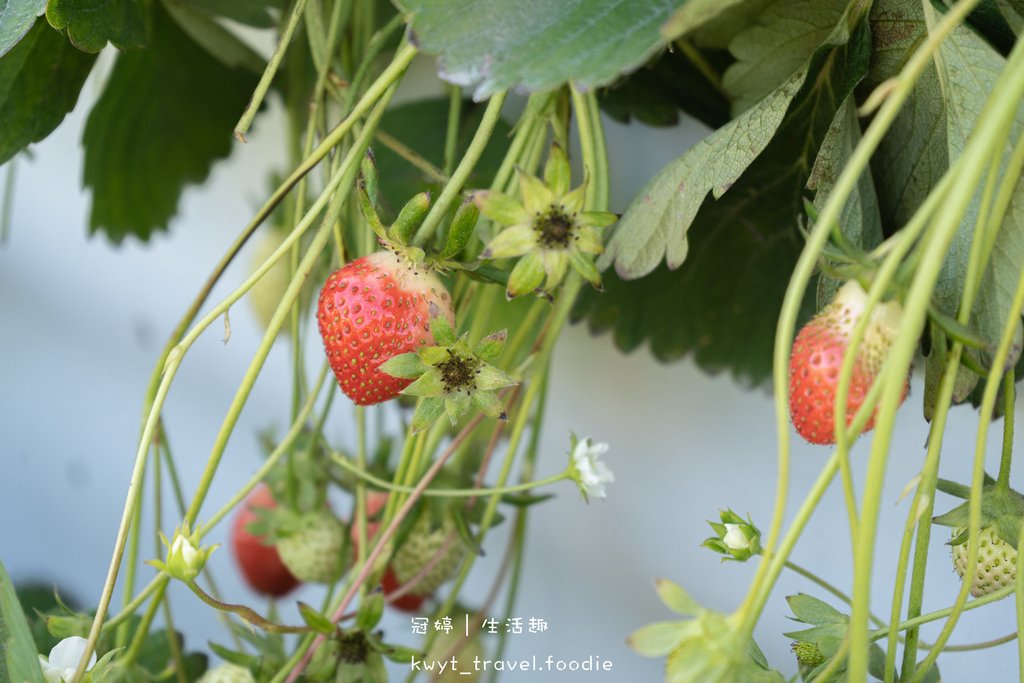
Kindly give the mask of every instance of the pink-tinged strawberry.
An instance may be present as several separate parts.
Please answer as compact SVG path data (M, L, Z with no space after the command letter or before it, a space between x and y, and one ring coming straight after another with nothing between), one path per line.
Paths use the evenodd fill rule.
M381 251L352 261L333 273L321 290L317 312L319 328L331 367L343 392L358 405L370 405L396 398L413 380L394 377L379 371L378 366L392 357L435 343L430 327L430 307L433 302L447 320L454 326L454 313L450 294L438 277L423 265L391 251Z
M834 417L836 393L844 355L847 351L854 328L864 313L868 295L856 281L849 281L840 288L832 302L802 328L795 339L789 363L789 401L790 415L797 432L812 444L835 444ZM845 424L850 425L890 352L901 325L902 307L896 300L875 306L861 345L858 349L847 397L847 411ZM872 414L863 431L870 430L875 422ZM907 382L902 392L901 401L905 398L909 387Z
M1015 585L1017 552L1016 547L1011 545L1000 537L994 525L981 530L979 538L979 550L976 573L971 589L971 594L975 597L981 597L1006 587ZM952 557L955 570L962 580L967 572L968 563L968 540L964 538L962 544L952 545ZM965 533L967 527L960 527L953 530L952 538L957 539Z
M267 543L265 538L251 533L247 527L258 519L257 509L274 509L277 505L269 488L261 484L247 498L232 524L230 543L233 554L245 581L253 591L272 597L280 597L289 593L301 583L285 566L275 546Z

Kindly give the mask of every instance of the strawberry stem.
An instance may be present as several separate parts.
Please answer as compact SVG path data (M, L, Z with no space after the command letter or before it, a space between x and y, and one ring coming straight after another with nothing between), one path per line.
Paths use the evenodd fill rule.
M531 489L554 484L570 478L572 469L568 468L559 473L540 480L523 482L518 484L500 487L488 488L470 488L450 489L428 488L423 490L420 495L428 497L463 498L475 497L483 495L499 495L527 491ZM350 461L340 453L334 452L330 455L334 462L364 482L371 484L378 489L392 492L409 494L414 491L416 487L397 485L380 478L366 471Z
M1004 426L1000 467L997 479L996 488L996 493L1007 493L1010 489L1009 482L1013 450L1014 420L1015 388L1015 376L1012 369L1004 373L1003 382L1004 416Z

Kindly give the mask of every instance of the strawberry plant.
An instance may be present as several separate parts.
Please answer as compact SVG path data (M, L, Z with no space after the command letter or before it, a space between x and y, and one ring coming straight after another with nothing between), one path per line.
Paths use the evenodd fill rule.
M250 216L237 220L208 276L160 289L195 292L154 350L133 455L104 471L102 498L124 495L109 557L60 548L62 565L105 572L84 608L18 591L0 564L0 681L270 681L507 680L527 660L540 680L557 680L565 670L639 681L648 656L670 683L936 681L962 656L990 680L1024 679L1023 496L1012 487L1017 385L1024 369L1024 7L1022 0L210 0L7 0L0 4L0 164L5 164L0 240L22 278L13 208L42 191L15 175L65 119L80 120L89 236L139 258L176 240L215 242L187 231L189 186L218 187L223 158L256 169L252 147L279 144L282 157L256 170L272 184ZM645 418L667 405L698 413L706 397L685 382L663 391L627 376L605 385L596 362L576 366L574 321L626 354L644 345L660 363L688 360L703 372L771 392L775 435L699 486L723 498L710 538L693 537L685 563L647 566L630 538L613 535L600 506L623 495L642 517L665 503L610 468L649 471L654 440L684 463L683 490L711 457L673 423L655 440ZM556 558L559 570L584 543L537 544L534 530L556 533L568 515L601 529L600 551L656 577L656 597L679 618L647 624L595 618L633 653L513 658L531 557ZM31 324L4 326L27 335L45 319L61 325L42 345L62 374L43 400L32 383L9 382L3 429L13 454L28 452L88 406L61 400L92 340L78 326L92 314L68 302L81 282L49 263L38 286L61 282L57 306L3 281L5 315L29 309ZM636 443L604 444L602 434L577 436L556 402L562 385L578 385L587 407L609 400ZM241 466L233 456L265 377L284 372L287 389L270 392L280 421L260 433L265 456ZM1014 600L1017 632L965 644L950 639L965 613ZM220 408L213 424L180 424L196 397L183 388L195 374ZM722 556L721 592L685 588L707 549ZM624 169L624 122L636 146L667 153L663 168ZM741 433L757 419L730 405L708 428ZM76 522L81 508L50 494L34 506ZM1019 674L988 660L990 648L1016 642ZM204 646L198 620L173 618L183 600L220 633ZM544 578L591 587L611 568ZM915 426L928 431L924 448L902 448L898 434ZM778 478L768 486L752 472L771 452ZM219 351L217 373L198 361L212 339ZM234 555L231 580L214 580L224 554ZM21 487L20 461L11 457L3 479ZM18 423L20 411L45 416L45 429ZM940 591L950 556L960 583ZM764 493L734 513L744 486ZM117 325L104 323L103 346L117 347ZM6 364L32 350L27 343L0 355ZM22 549L1 546L5 563L21 562ZM797 564L800 542L820 566ZM836 570L837 545L850 551L849 565ZM201 438L203 453L170 445ZM619 593L600 599L618 617ZM425 83L437 96L409 99ZM230 323L254 311L259 325ZM893 487L903 492L892 524Z

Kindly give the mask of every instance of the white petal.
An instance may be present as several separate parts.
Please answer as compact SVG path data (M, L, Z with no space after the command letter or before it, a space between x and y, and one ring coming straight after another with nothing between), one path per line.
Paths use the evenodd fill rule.
M59 683L63 681L70 681L73 677L79 662L86 648L87 640L79 636L71 636L60 641L50 652L48 661L44 662L40 656L40 660L47 683ZM98 662L95 650L90 656L86 670L90 669Z
M723 540L725 546L732 550L745 550L749 548L750 542L743 533L739 524L728 523L724 524L727 530Z

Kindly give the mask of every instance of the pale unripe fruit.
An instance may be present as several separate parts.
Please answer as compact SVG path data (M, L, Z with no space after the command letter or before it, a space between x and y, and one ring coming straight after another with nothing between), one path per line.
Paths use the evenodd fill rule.
M1014 584L1016 579L1016 565L1017 553L1015 548L1000 538L996 533L994 527L987 527L980 532L979 543L979 550L976 575L970 591L974 597L980 597ZM962 579L967 571L968 543L952 546L954 569ZM953 530L953 539L965 532L965 527L960 527Z
M271 319L284 294L289 283L288 270L288 257L286 253L251 289L248 297L257 318L264 329L268 328ZM272 255L288 236L287 231L274 227L268 231L260 235L251 258L251 271L253 272ZM288 332L287 324L281 331Z

